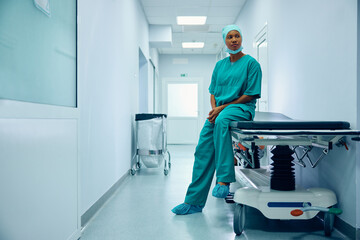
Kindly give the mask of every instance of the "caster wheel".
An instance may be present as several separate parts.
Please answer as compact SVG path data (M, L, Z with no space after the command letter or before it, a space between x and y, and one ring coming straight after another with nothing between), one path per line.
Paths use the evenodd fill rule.
M171 167L171 163L169 161L168 166L170 170Z
M325 236L331 236L331 234L333 230L334 221L335 215L328 212L325 212L324 217L324 232Z
M169 172L169 170L165 169L164 171L164 175L167 176Z
M244 229L245 223L245 212L246 206L245 206L241 204L237 204L235 208L234 214L234 218L233 225L234 231L236 235L241 235Z
M234 194L235 193L231 192L226 196L225 201L225 202L231 204L235 203L234 199L233 201L234 195Z
M141 166L140 162L137 162L136 165L139 170L141 167Z
M135 169L131 169L130 172L131 175L135 175L136 171Z

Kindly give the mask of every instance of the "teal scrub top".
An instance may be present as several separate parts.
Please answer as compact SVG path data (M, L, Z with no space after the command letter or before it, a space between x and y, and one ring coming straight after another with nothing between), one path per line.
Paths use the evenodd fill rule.
M254 58L249 55L246 55L235 62L230 62L230 56L217 62L212 75L211 83L209 89L210 94L214 95L216 102L216 106L220 106L233 101L244 95L254 96L256 98L261 98L261 82L262 74L260 65ZM256 99L244 104L232 104L238 106L246 112L250 112L252 119L255 115Z

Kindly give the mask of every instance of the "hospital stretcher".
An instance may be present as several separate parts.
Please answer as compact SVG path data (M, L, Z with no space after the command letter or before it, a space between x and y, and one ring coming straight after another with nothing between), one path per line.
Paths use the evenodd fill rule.
M305 157L312 168L316 167L319 163L335 146L345 146L348 139L359 141L360 130L351 130L349 122L329 121L295 121L279 113L257 112L254 121L239 121L230 123L230 129L234 146L242 146L234 148L234 156L241 165L235 167L236 180L246 186L236 190L232 200L236 203L234 215L234 232L238 235L242 234L245 224L246 207L253 207L259 210L266 217L270 219L310 219L314 217L320 212L324 212L324 231L326 236L331 235L334 222L334 215L341 214L341 210L334 207L337 203L336 195L330 189L320 188L303 189L295 185L294 163L306 168ZM272 166L259 166L259 146L272 146ZM319 156L312 160L309 154L315 148L321 148Z

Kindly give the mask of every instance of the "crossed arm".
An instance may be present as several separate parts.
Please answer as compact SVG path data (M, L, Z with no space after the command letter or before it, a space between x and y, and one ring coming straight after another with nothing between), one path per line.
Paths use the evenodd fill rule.
M214 95L211 94L211 96L210 100L212 109L209 113L209 115L207 119L212 123L215 123L215 119L224 108L231 104L238 104L250 102L252 100L256 98L254 96L244 95L241 96L233 101L223 105L219 106L216 107L216 101Z

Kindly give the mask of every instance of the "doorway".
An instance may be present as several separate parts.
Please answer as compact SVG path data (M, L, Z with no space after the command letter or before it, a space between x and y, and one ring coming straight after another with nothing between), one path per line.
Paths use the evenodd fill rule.
M148 62L146 58L140 48L139 49L139 93L138 91L139 97L139 103L138 110L139 108L139 113L148 113Z
M163 95L163 101L162 110L168 115L167 138L169 144L196 144L198 140L201 124L202 96L202 78L185 78L164 78L163 81L162 91Z
M265 25L260 32L256 35L255 40L255 44L257 56L257 60L260 64L262 72L261 98L257 100L256 109L257 111L261 111L266 112L268 111L268 61L268 43L267 24L265 24Z

